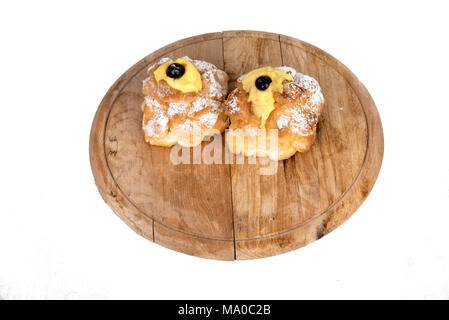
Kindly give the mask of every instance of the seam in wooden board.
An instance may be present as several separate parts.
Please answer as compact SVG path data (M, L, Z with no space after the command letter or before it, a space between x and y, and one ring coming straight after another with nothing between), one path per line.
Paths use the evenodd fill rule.
M155 242L155 238L154 225L154 218L152 218L152 227L153 233L152 234L153 238L153 242Z
M282 50L281 39L280 41L281 37L279 33L278 35L278 39L279 47L280 51L281 61L282 66L284 66L283 54Z
M278 35L278 40L280 53L281 61L281 65L284 66L284 61L283 56L282 47L280 39L280 35ZM282 160L282 165L284 177L285 182L287 183L287 177L286 168L287 160L285 159Z
M230 198L231 206L232 222L233 240L234 260L237 260L236 248L235 229L235 222L233 201L232 180L232 169L231 165L228 165L229 172L230 188ZM223 37L225 32L221 32L222 51L223 69L226 70L224 54L224 41Z
M109 166L108 159L106 156L106 144L105 146L106 129L111 111L119 94L132 78L143 69L148 66L148 64L158 59L163 55L167 55L188 45L193 45L206 40L202 39L173 49L173 50L166 52L155 58L150 62L141 67L122 84L121 89L112 100L105 123L103 135L103 140L104 154L108 170L117 188L128 201L142 214L148 218L153 220L153 239L154 237L154 222L158 223L163 226L172 230L194 237L210 240L224 241L228 242L233 240L228 239L209 237L192 233L177 229L173 227L157 221L154 217L150 217L133 202L123 191L116 181ZM369 130L367 130L367 147L362 164L358 174L354 180L354 181L340 197L323 212L305 221L298 225L291 228L267 235L249 238L236 239L234 242L239 241L245 241L256 240L275 237L292 231L310 223L313 220L317 219L337 205L347 194L358 180L363 169L367 156L369 144ZM354 92L358 92L344 76L335 68L313 52L307 48L300 47L291 42L287 45L291 45L299 49L304 50L320 59L342 76ZM365 109L362 106L362 109L367 127L367 128L371 128L367 120ZM278 35L279 42L281 47L283 42L280 39L281 35ZM356 95L360 105L364 106L360 101L359 96ZM251 38L257 37L257 35L245 36ZM215 37L208 40L216 39ZM222 49L224 50L224 45Z

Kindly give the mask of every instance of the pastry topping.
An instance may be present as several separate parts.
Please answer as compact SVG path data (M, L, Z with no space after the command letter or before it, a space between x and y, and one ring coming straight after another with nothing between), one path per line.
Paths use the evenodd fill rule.
M293 81L294 79L292 75L284 70L267 67L263 68L255 69L247 74L243 79L242 84L245 91L249 93L248 101L252 103L252 112L261 118L261 127L264 127L266 121L270 114L274 109L274 101L273 92L283 92L283 81Z
M178 63L173 63L168 66L166 73L167 76L174 79L177 79L183 76L185 72L185 69L183 65Z
M256 88L262 91L267 90L272 81L269 77L265 76L261 76L256 79L255 84Z
M192 62L184 58L180 58L174 61L168 61L159 66L154 72L155 79L158 82L162 80L166 81L169 86L184 93L194 92L198 92L202 90L202 80L200 74Z

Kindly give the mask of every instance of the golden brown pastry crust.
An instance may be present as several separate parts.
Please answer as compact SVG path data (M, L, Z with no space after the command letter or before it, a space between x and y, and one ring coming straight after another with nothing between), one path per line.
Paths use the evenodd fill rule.
M274 92L275 108L270 114L264 126L261 127L262 123L261 118L254 114L251 108L251 102L248 102L248 93L243 89L242 82L244 75L237 80L237 88L232 91L227 98L225 110L230 119L231 124L226 135L226 142L230 151L235 154L242 153L246 156L268 157L273 160L280 160L289 158L297 152L305 152L309 150L314 142L316 134L316 126L324 106L324 99L319 84L315 79L297 72L293 68L281 67L295 77L293 82L283 81L283 93ZM277 148L270 147L270 129L278 129L278 141Z
M229 78L227 74L210 63L183 57L195 65L202 78L202 90L196 93L194 92L184 93L169 86L165 80L156 81L154 71L162 64L172 59L164 58L150 67L147 72L148 76L143 82L143 92L145 99L142 105L143 117L143 129L145 136L145 141L155 145L164 146L172 146L178 143L186 147L192 147L200 144L204 137L218 132L223 132L228 125L228 119L224 112L224 102L228 89L227 85Z

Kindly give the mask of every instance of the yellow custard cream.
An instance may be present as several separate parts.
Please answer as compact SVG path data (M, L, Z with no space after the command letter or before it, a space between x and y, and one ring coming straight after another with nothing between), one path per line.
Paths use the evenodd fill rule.
M193 64L189 61L183 58L179 58L176 60L167 62L159 66L154 73L156 81L165 80L169 86L184 93L194 92L198 92L202 90L202 82L200 74ZM185 70L183 75L178 78L172 78L167 75L167 70L169 66L174 63L179 64L183 66Z
M292 75L283 70L271 68L272 67L265 67L263 68L256 69L248 73L242 81L243 89L249 93L248 101L252 103L252 112L262 118L261 127L264 127L266 121L270 114L274 109L274 99L273 95L274 91L282 93L283 91L283 81L293 81L294 79ZM268 77L272 82L267 83L268 87L264 89L260 89L256 86L256 82L260 77L264 78Z

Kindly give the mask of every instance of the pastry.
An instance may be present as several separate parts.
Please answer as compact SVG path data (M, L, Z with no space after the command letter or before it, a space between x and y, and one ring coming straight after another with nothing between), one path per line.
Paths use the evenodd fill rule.
M204 137L219 132L223 132L228 125L228 119L224 112L224 102L228 89L227 85L229 78L227 74L212 64L207 62L184 57L174 60L165 57L157 63L149 67L147 72L148 76L143 82L143 93L145 97L142 107L143 115L143 129L145 136L145 141L151 144L161 146L171 146L179 143L181 146L190 147L200 144Z
M237 81L237 88L230 93L226 101L225 109L231 123L226 135L226 143L230 151L235 154L242 153L246 156L268 157L273 160L280 160L289 158L297 152L307 152L313 144L316 134L316 127L324 106L324 98L318 83L314 78L304 75L289 67L280 67L276 68L264 67L252 71L240 77Z

